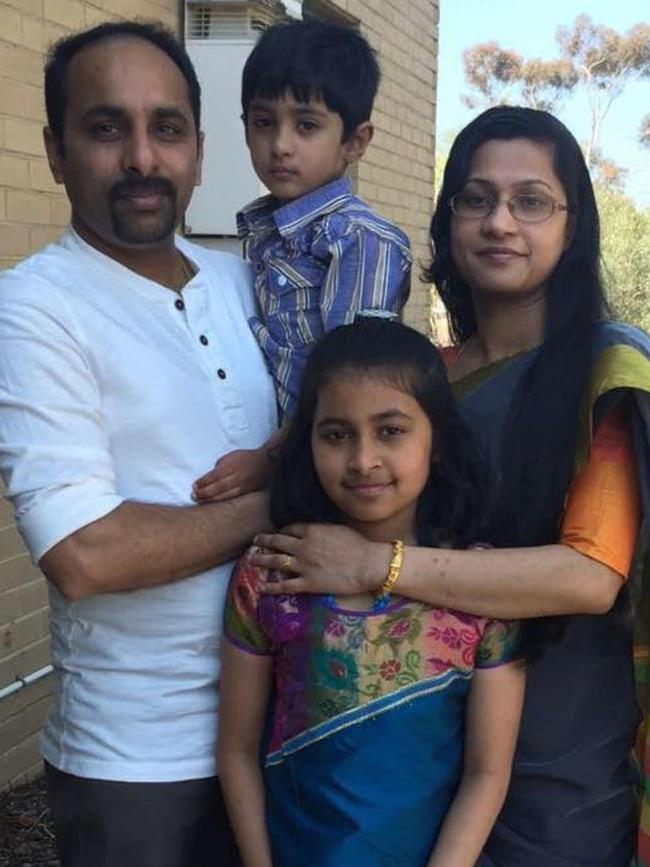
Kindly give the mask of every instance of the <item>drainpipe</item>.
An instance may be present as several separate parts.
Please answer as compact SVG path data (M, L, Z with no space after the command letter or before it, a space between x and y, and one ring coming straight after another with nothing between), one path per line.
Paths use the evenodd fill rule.
M52 665L48 665L23 677L19 675L15 681L4 688L0 690L0 701L28 686L42 679L52 673L53 669Z

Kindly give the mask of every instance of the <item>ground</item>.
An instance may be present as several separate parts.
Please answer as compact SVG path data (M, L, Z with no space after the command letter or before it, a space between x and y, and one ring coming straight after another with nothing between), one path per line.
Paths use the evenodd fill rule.
M6 792L0 794L0 867L57 867L58 863L55 850L53 830L46 799L44 780L41 776L32 783L13 788Z

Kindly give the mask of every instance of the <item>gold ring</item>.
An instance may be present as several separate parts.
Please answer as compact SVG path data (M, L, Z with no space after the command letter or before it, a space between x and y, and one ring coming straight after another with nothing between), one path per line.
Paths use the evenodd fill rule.
M282 571L290 571L293 559L292 555L284 555L282 559L282 563L281 568Z

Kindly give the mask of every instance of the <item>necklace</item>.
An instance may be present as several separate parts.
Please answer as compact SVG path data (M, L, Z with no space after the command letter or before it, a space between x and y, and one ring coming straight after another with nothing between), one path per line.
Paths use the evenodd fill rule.
M178 288L182 288L188 283L192 280L195 275L195 271L193 267L182 253L181 254L179 250L181 268L182 274L182 285Z

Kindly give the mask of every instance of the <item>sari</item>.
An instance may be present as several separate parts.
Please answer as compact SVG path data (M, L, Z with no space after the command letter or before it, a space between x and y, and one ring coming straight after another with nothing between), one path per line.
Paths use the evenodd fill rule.
M563 636L529 668L523 716L507 799L477 867L631 867L637 824L636 776L630 757L639 722L632 661L632 587L629 581L622 588L612 609L607 614L568 616ZM599 420L622 396L626 394L644 513L650 515L650 339L635 327L605 321L596 327L594 362L582 408L575 460L576 472L588 462L593 431ZM465 418L483 443L494 479L498 479L503 426L512 397L538 350L531 350L476 372L453 384Z
M327 596L265 596L259 592L267 573L242 558L234 570L226 604L225 635L240 651L272 656L275 688L263 758L267 824L275 867L425 867L462 774L465 706L474 670L506 664L519 656L519 625L465 614L394 596L387 607L362 611L345 609Z

